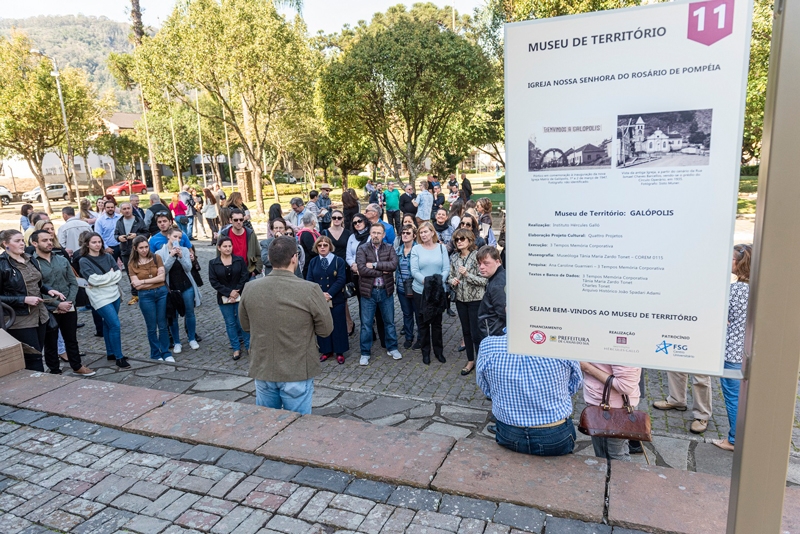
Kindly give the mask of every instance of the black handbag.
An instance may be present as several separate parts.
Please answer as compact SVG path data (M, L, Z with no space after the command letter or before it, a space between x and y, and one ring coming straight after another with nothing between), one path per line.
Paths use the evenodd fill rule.
M347 299L349 299L356 296L357 294L357 289L354 283L353 282L349 282L344 286L343 290L344 294Z
M411 278L407 278L403 280L404 290L405 295L407 298L411 298L414 296L413 285L413 279Z

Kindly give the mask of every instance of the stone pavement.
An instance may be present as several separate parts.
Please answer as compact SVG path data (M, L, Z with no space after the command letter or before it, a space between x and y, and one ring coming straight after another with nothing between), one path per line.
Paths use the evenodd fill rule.
M420 351L402 350L404 358L397 362L386 356L377 342L373 347L371 365L364 367L358 365L357 335L350 338L351 348L344 366L330 360L322 365L322 374L317 378L314 405L316 414L447 435L457 438L470 437L492 438L485 430L489 420L491 406L477 386L474 373L463 378L459 373L467 358L455 350L460 342L460 326L458 320L444 315L445 365L433 360L430 366L422 365ZM174 392L197 394L217 399L254 403L254 385L247 375L249 361L246 352L240 361L233 361L213 291L207 283L201 289L203 304L197 310L197 331L202 337L201 348L196 351L189 349L182 331L184 352L175 356L176 364L154 364L149 360L143 320L137 306L127 306L127 292L120 312L123 328L123 347L135 368L131 371L120 372L105 362L102 338L95 338L89 313L82 313L81 318L88 325L78 331L81 348L89 352L91 365L98 370L98 379ZM667 397L667 384L665 372L646 370L646 395L638 407L650 413L655 439L651 448L657 465L730 477L732 455L711 445L710 440L727 436L728 424L718 379L713 380L713 415L703 436L690 434L691 410L662 412L652 408L652 402ZM201 265L206 266L214 251L205 241L195 241ZM788 481L800 485L800 457L792 459ZM794 433L794 449L800 452L800 422L796 422ZM582 395L580 391L575 400L575 419L583 408ZM589 455L588 442L582 441L578 449ZM357 306L353 300L351 307L352 316L357 317ZM640 455L635 460L645 462ZM401 317L397 306L396 317Z

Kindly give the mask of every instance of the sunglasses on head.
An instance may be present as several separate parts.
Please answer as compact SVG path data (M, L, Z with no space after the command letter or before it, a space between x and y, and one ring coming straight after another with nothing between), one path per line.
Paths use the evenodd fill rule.
M156 216L169 215L169 212L167 211L160 211L156 213Z

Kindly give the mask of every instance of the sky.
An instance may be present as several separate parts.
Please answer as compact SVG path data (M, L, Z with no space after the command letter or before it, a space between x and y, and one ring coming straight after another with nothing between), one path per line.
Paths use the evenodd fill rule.
M0 18L24 18L39 15L54 15L77 14L103 16L113 20L129 22L129 12L130 2L126 0L0 0ZM311 35L322 29L326 34L338 31L346 22L353 26L360 20L370 20L375 12L384 11L390 6L402 3L409 7L415 1L391 0L304 0L303 15ZM172 10L173 2L169 0L140 0L145 25L158 28ZM475 8L485 4L485 0L455 0L456 10L460 13L472 13ZM454 0L432 0L437 5L451 4ZM292 11L284 8L287 13Z

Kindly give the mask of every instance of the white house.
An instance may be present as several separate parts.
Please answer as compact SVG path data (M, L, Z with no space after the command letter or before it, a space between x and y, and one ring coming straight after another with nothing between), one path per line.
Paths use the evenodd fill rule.
M0 184L6 187L13 192L26 192L36 187L38 183L26 160L18 158L0 160ZM89 184L89 180L92 169L101 168L105 169L107 178L111 179L114 175L114 162L111 157L97 154L90 152L86 161L80 156L74 156L74 164L75 174L81 187ZM66 177L61 161L56 153L50 152L45 155L43 162L43 169L46 183L65 183Z

